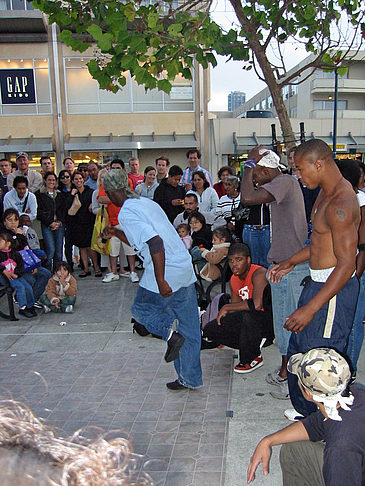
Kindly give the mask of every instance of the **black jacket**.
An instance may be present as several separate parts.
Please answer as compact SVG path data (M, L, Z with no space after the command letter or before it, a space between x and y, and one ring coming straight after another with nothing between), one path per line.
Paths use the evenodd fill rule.
M209 250L212 248L212 232L208 225L205 225L198 231L191 234L193 242L192 245L193 247L203 245L203 247Z
M46 191L42 188L35 193L37 200L37 219L41 221L44 225L48 227L55 221L65 222L67 211L64 202L65 199L61 192L58 191L55 198L50 197Z
M184 199L185 195L185 189L181 186L174 187L166 181L169 179L163 179L159 185L156 189L154 195L154 201L159 204L166 214L172 224L176 216L184 210L184 206L173 206L171 203L172 200L177 199Z

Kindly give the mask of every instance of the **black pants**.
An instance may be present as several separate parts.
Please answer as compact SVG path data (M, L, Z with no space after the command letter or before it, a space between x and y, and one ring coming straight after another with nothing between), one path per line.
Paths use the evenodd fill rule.
M239 311L237 312L231 312L221 319L221 325L218 325L217 320L213 320L206 325L203 331L203 336L212 340L218 344L222 344L235 349L239 349L239 357L242 364L251 363L260 353L260 342L265 333L267 325L268 317L266 313L261 311Z

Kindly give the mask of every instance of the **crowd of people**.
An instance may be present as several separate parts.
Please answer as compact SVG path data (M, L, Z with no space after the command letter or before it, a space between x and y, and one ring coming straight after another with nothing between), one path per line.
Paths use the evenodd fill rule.
M335 161L329 146L320 140L313 139L288 152L289 167L284 171L277 153L257 146L249 152L241 180L228 165L219 169L216 185L207 170L200 165L200 151L193 149L187 152L188 165L184 171L179 165L170 166L168 158L160 157L141 174L138 158L130 158L128 172L122 159L115 159L103 169L93 162L76 166L68 156L58 177L52 170L51 160L46 156L41 159L42 173L29 169L29 157L23 152L17 153L17 171L6 160L1 160L3 201L3 225L0 231L0 282L9 281L15 292L20 314L29 318L35 315L37 306L48 312L72 312L76 300L77 284L73 274L76 256L80 254L81 278L91 277L90 261L95 275L107 284L125 277L139 284L132 311L135 328L141 335L151 334L167 341L166 362L174 361L178 379L166 385L171 390L195 389L203 385L200 361L200 350L225 345L239 350L239 360L233 370L238 373L250 373L264 365L262 346L271 345L275 337L281 358L280 366L267 374L266 380L272 387L271 396L277 399L290 399L294 408L285 411L286 418L304 425L274 435L256 448L247 478L252 481L259 461L267 472L271 445L326 437L327 431L319 430L318 408L324 418L340 422L344 411L350 411L354 398L364 408L362 393L349 394L347 385L356 379L357 363L364 335L365 287L363 272L365 266L364 167L357 160ZM197 278L211 282L223 277L219 266L226 261L231 271L230 295L217 296L216 307L199 313L195 283ZM324 485L338 484L329 480L328 461L335 461L337 456L325 453ZM100 247L96 249L94 240L98 219L105 222L100 232ZM27 270L29 254L30 249L41 263ZM365 437L360 436L361 459L365 456ZM144 271L140 282L136 270L141 261ZM287 472L287 485L302 484L293 482L291 473ZM316 375L309 367L314 364L319 368ZM358 473L365 478L365 471L358 465ZM328 367L324 371L320 364L326 360ZM287 471L294 465L285 460ZM323 371L325 377L320 382L316 381ZM330 367L331 360L342 365ZM328 382L332 372L335 381Z

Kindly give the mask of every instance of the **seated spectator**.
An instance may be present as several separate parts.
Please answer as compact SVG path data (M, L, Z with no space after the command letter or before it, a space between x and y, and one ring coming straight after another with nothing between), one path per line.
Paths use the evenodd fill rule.
M66 209L64 204L64 197L61 192L57 189L57 176L52 172L47 172L44 176L44 183L41 189L35 193L38 205L37 212L37 217L41 224L41 228L48 260L51 267L58 261L63 261L64 223L66 219Z
M12 248L18 251L28 248L28 242L22 231L19 227L19 214L14 208L9 208L4 211L3 220L4 230L10 234L13 239L12 244ZM44 290L48 281L51 276L51 272L47 269L43 267L38 267L30 273L24 273L23 278L29 283L32 288L35 302L34 307L41 309L44 307L38 301Z
M36 196L28 190L28 179L24 176L16 176L13 182L14 187L4 196L4 210L11 208L15 209L19 215L28 214L32 222L36 219L37 215L37 203Z
M263 309L263 292L268 283L266 276L266 268L251 263L250 250L245 243L233 243L228 252L228 261L233 274L230 281L231 291L231 303L224 305L220 310L217 318L206 325L203 332L203 337L212 340L218 345L222 344L239 350L239 362L233 370L238 373L249 373L263 365L263 360L260 349L260 344L270 318Z
M220 198L226 194L226 190L224 186L225 181L226 181L229 176L234 176L234 170L232 167L228 166L224 166L220 168L218 172L218 176L219 182L214 184L213 187L216 191L219 198Z
M166 214L171 223L173 222L177 215L184 210L183 203L184 203L185 191L183 187L179 185L179 184L183 170L178 166L175 165L170 168L167 179L163 179L155 191L153 200L159 204Z
M190 228L188 224L186 224L182 223L178 225L177 230L178 233L182 241L187 249L190 250L192 246L192 238L190 234Z
M44 307L45 313L51 312L60 312L69 313L73 312L73 308L76 301L77 285L76 279L71 274L71 270L67 262L60 261L55 264L53 275L48 282L46 288L45 293L41 296L40 301Z
M222 261L227 255L232 240L230 232L225 227L221 227L214 230L212 234L212 248L210 251L204 247L200 249L202 258L204 258L207 262L200 272L200 276L204 279L208 281L213 281L217 279L221 276L221 273L216 265Z
M198 198L199 206L200 211L210 212L215 213L216 208L219 200L218 196L215 190L211 187L205 177L204 173L201 171L195 171L193 175L192 182L192 190L187 192L196 194Z
M237 239L241 239L243 224L243 220L236 218L238 209L239 209L241 197L240 190L240 182L238 177L234 176L228 176L224 182L224 186L226 190L226 195L223 195L219 200L216 210L216 216L224 219L230 232L235 234Z
M5 277L9 280L10 285L15 291L15 296L19 305L19 314L29 318L36 317L37 314L34 308L34 297L32 288L28 282L23 278L24 272L24 266L22 258L18 251L14 250L12 246L13 239L10 233L4 231L0 231L0 282L3 286L7 284L4 278Z
M200 248L202 248L210 250L212 246L212 233L210 228L206 223L204 216L200 212L195 212L190 215L188 220L192 233L192 247L190 251L192 258L194 264L196 264L196 269L199 273L204 266L206 262L202 257Z
M156 178L156 169L151 166L147 166L144 171L144 182L137 185L135 190L140 196L149 198L149 199L153 200L154 193L159 184L157 183Z
M225 224L225 220L219 220L221 224L218 224L218 220L213 212L208 212L200 211L199 207L198 198L196 194L190 192L185 195L184 200L184 211L178 214L175 218L173 222L174 227L177 228L181 223L188 224L188 218L190 214L197 211L201 213L205 218L207 224L215 227L216 225L221 226Z

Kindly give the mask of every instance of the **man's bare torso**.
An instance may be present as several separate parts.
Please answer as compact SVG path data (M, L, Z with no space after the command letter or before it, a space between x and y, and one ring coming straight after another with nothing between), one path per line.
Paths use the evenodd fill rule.
M337 262L334 249L334 234L336 231L336 225L330 224L330 213L340 220L345 218L347 213L350 215L352 223L348 228L348 234L336 235L340 237L353 239L353 247L354 255L356 252L358 228L360 219L359 205L356 198L356 194L349 183L345 179L341 179L332 193L327 195L322 188L312 209L311 219L313 225L310 246L310 267L313 269L323 269L336 266Z

